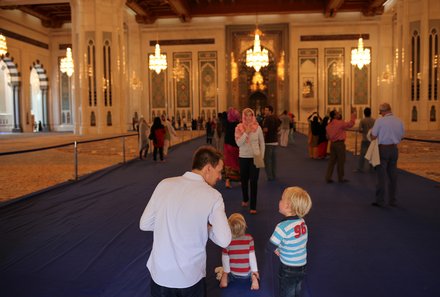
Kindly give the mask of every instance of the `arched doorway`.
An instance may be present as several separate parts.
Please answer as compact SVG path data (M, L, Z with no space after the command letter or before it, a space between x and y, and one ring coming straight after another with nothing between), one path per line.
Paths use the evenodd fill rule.
M31 111L31 122L34 128L33 129L34 132L38 132L42 131L43 115L42 90L41 92L39 77L36 69L32 67L30 75L30 89Z
M22 132L20 117L20 100L19 96L20 92L20 78L17 66L9 55L9 52L5 56L0 56L0 123L0 131L7 132Z
M3 60L0 60L0 132L10 132L14 127L13 92L10 80L10 73L8 68L6 64Z
M38 60L31 68L30 79L30 88L31 118L31 122L33 126L33 131L40 132L45 131L49 131L48 118L48 106L47 97L48 81L45 70Z
M257 115L260 114L262 114L262 112L264 108L267 104L267 96L263 93L259 91L256 91L249 96L248 102L248 106L254 110Z

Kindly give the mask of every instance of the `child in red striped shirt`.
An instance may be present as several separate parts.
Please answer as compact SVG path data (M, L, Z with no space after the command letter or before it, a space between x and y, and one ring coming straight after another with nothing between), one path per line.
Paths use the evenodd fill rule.
M234 213L228 218L228 222L231 229L232 236L232 240L229 246L222 251L222 257L223 273L220 280L220 287L223 288L227 287L228 283L238 278L249 278L251 281L251 290L259 290L259 276L256 258L255 254L253 237L249 234L245 233L247 226L244 217L238 213Z

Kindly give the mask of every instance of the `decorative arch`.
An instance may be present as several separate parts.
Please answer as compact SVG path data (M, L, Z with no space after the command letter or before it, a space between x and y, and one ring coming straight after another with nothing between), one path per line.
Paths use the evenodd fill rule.
M20 98L21 76L20 72L18 70L18 65L15 63L13 58L9 56L9 52L4 56L0 56L0 60L2 60L6 66L9 72L10 81L10 85L12 89L13 116L13 120L14 124L13 125L12 132L22 132L21 120L20 111ZM28 124L28 118L27 121Z
M260 91L255 91L257 92L252 93L249 97L248 105L247 106L253 109L256 115L260 114L264 108L267 104L268 99L266 94Z
M48 78L45 70L43 65L42 63L41 65L39 60L37 60L31 64L30 70L35 69L38 75L40 86L40 87L42 94L42 127L43 131L49 131L48 114L49 109L48 104Z

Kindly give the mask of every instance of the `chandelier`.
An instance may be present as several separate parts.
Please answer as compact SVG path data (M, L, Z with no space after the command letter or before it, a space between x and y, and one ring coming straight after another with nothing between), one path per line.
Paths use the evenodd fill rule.
M160 45L156 42L155 49L155 53L154 55L150 54L149 57L149 69L155 71L158 75L163 69L164 71L167 67L166 55L160 53Z
M260 40L260 36L262 33L257 27L255 31L255 37L253 49L248 49L246 53L246 66L251 67L253 67L258 73L261 68L266 66L269 64L269 60L268 53L267 49L261 49Z
M66 50L66 57L62 58L60 62L60 70L62 73L66 73L69 77L71 77L74 71L74 64L73 62L71 48L68 47Z
M366 65L370 64L370 51L369 49L365 49L363 45L363 39L361 36L358 41L358 48L351 51L351 65L356 66L360 69L362 69L364 65Z
M180 64L180 60L178 59L176 59L176 65L173 69L173 76L174 78L177 82L181 80L185 77L185 70L182 64Z
M266 85L264 83L264 79L260 72L256 71L252 79L252 84L250 87L250 89L254 92L258 90L262 91L262 90L266 89Z
M7 52L8 51L7 46L6 39L3 34L0 33L0 56L4 56Z
M342 78L342 77L344 73L344 66L342 62L342 58L340 56L339 59L335 61L334 62L332 65L332 70L331 68L332 74L333 76L337 76L338 78Z

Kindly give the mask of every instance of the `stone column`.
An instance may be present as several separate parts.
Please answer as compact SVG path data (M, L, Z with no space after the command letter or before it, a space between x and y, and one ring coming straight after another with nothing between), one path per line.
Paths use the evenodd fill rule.
M82 134L101 134L126 132L126 107L124 103L126 99L126 65L123 56L124 40L123 19L125 8L125 0L71 0L72 20L72 50L75 64L74 81L75 88L74 93L73 106L75 121L75 133ZM92 114L94 114L96 121L92 122ZM108 120L111 114L111 122Z
M14 127L12 130L12 132L23 132L21 125L20 112L20 100L19 96L20 92L19 93L20 87L20 85L19 84L15 84L12 86L13 90L13 105L14 123Z
M49 109L48 102L48 88L46 87L42 88L41 87L42 97L42 121L43 131L46 132L50 131L49 123L48 118L48 114L49 112L48 107Z
M429 72L429 57L428 53L429 45L429 4L428 0L421 0L420 30L421 42L421 84L420 103L418 111L419 118L418 119L418 129L424 130L428 128L429 120L428 88Z

